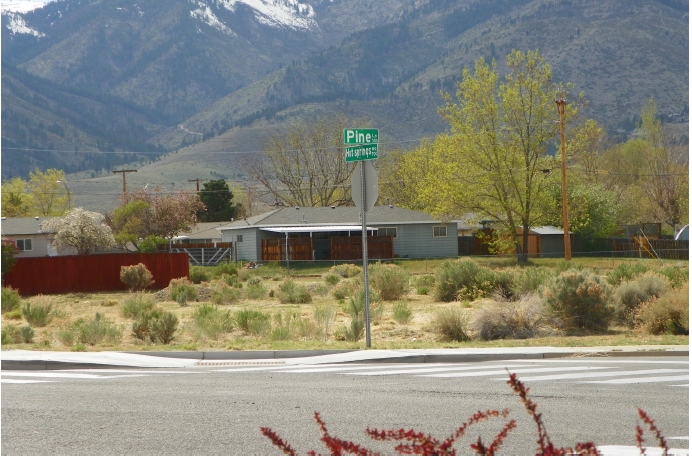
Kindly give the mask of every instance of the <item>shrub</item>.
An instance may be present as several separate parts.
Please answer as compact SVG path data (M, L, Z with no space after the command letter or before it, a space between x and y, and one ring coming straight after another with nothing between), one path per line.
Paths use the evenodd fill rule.
M687 282L682 288L670 290L659 297L641 305L637 314L637 319L645 330L652 334L661 334L665 333L676 334L689 335L689 285Z
M41 295L34 298L32 302L25 303L22 307L22 315L24 318L30 325L38 327L45 327L51 320L52 303L49 299Z
M254 310L244 309L236 312L235 320L238 327L244 331L258 335L264 334L268 329L270 325L270 316L264 313Z
M248 299L253 300L257 300L264 299L267 294L267 288L259 282L252 283L248 282L248 286L246 290L246 295ZM259 279L257 277L252 277Z
M339 264L341 265L336 265L330 268L328 274L333 274L337 275L342 278L349 278L359 276L362 272L362 268L353 264Z
M135 318L141 315L146 315L153 310L156 304L153 296L146 294L138 294L127 297L121 310L121 315L125 318Z
M632 280L623 283L618 286L614 293L615 303L617 318L623 323L632 328L636 325L636 315L640 305L660 296L671 287L667 278L661 275L652 272L648 272Z
M108 320L101 314L97 312L93 320L87 321L83 319L78 319L73 325L77 335L77 339L79 343L91 345L95 345L104 341L110 343L114 344L119 342L121 338L122 330Z
M243 287L242 283L237 275L225 275L222 277L227 286L233 287L239 289Z
M233 276L238 274L238 270L234 263L230 262L224 262L217 265L214 270L214 277L220 277L225 274L226 275Z
M262 279L259 277L250 277L249 279L248 277L247 284L250 285L256 285L261 284Z
M120 273L120 280L127 285L130 291L143 291L149 286L154 283L153 276L144 264L140 263L136 265L126 266L121 266Z
M2 314L18 309L21 301L18 291L17 291L10 287L2 287L2 291L0 299L0 305Z
M23 343L31 343L35 335L34 329L30 326L26 325L19 328L19 338L22 344Z
M164 312L158 317L153 319L150 325L150 336L151 340L163 344L167 344L171 342L177 329L178 319L172 312Z
M332 286L336 285L340 281L342 277L341 276L334 273L329 273L324 276L325 281L328 285Z
M522 267L514 277L511 287L514 297L520 297L526 294L538 292L546 282L555 276L552 269L544 267Z
M207 282L211 281L212 277L212 273L206 268L202 266L194 266L190 268L190 280L195 284L199 284L203 282Z
M431 323L434 331L441 335L443 339L451 341L466 341L470 340L468 329L468 316L467 312L459 308L454 308L450 307L437 311Z
M399 299L408 292L409 276L407 272L402 268L394 264L383 264L378 262L370 267L369 272L369 280L372 288L379 292L380 298L387 301L395 300Z
M538 296L532 294L528 294L515 303L503 303L487 306L476 312L473 321L473 328L480 339L484 340L507 339L524 339L552 333L550 325L550 320Z
M331 292L333 297L338 300L344 299L356 293L358 288L362 288L361 281L354 279L350 280L341 282L334 287Z
M21 320L22 318L22 311L18 309L17 310L13 310L5 313L2 317L9 320Z
M155 307L150 309L144 309L141 313L137 315L132 325L132 335L140 340L167 344L173 340L175 332L177 331L178 319L173 313L165 311L160 308Z
M395 321L401 324L406 324L410 322L413 314L412 310L407 301L400 301L393 306L392 315Z
M648 271L648 267L642 263L620 263L613 269L609 271L606 275L609 284L616 286L625 281L631 280L638 276L643 274Z
M34 331L30 326L26 326L18 327L14 325L8 325L2 329L2 345L11 344L30 343L35 335Z
M316 305L314 309L314 313L313 315L318 328L320 332L324 339L328 338L330 334L330 329L335 319L336 315L336 311L332 306L326 305Z
M193 320L198 331L203 335L209 338L216 340L222 335L232 331L234 327L234 321L230 311L221 311L216 307L206 304L196 307L195 313L193 315Z
M656 271L660 274L668 278L673 288L681 288L689 279L689 268L681 266L674 266L670 265Z
M188 301L193 301L197 299L198 295L197 289L193 285L187 278L183 277L178 279L172 279L169 284L169 298L177 302L182 306L187 304Z
M61 329L58 333L58 339L64 346L71 347L75 344L77 337L75 330L72 328L68 328L66 329Z
M19 250L13 240L3 238L1 242L1 250L0 269L2 274L10 272L14 266L16 262L16 255L19 254Z
M608 329L610 321L614 314L613 308L609 306L608 301L610 292L607 283L599 277L587 270L567 270L546 284L543 290L542 294L549 311L562 320L565 326L603 331Z
M456 261L447 261L439 268L436 274L435 293L436 300L446 302L450 302L463 299L475 299L489 293L495 286L495 279L492 271L481 266L472 260L460 260Z
M281 283L278 290L277 295L281 303L300 304L309 303L313 300L305 285L299 284L290 279L288 279Z
M422 295L427 295L431 291L432 291L435 285L435 276L427 274L428 275L423 275L419 277L415 280L414 285L416 289L417 294Z
M214 290L211 296L211 300L213 303L218 305L223 304L232 304L238 302L242 296L242 292L236 288L232 288L225 285L223 285L221 289Z

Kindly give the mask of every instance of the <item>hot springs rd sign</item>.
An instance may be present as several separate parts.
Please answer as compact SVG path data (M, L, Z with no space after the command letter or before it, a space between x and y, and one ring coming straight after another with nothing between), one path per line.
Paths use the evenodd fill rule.
M352 162L366 160L372 160L377 159L378 153L379 129L344 129L344 145L355 145L346 147L346 162Z

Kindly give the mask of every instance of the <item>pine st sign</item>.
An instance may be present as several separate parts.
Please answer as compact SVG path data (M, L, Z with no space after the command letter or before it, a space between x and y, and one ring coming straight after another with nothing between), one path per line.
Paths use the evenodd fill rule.
M355 145L346 147L346 162L351 162L377 159L378 153L379 129L344 129L344 145Z

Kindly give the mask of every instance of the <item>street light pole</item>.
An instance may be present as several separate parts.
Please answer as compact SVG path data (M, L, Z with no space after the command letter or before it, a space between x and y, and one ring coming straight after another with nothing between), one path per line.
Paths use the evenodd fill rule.
M560 131L561 153L561 171L562 193L562 213L564 237L565 261L571 261L571 244L569 232L569 222L568 217L567 194L566 171L566 155L565 146L564 123L564 115L566 102L561 94L556 102L560 118Z

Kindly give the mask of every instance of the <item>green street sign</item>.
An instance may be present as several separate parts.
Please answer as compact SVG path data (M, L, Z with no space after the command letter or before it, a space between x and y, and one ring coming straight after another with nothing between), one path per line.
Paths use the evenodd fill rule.
M351 162L367 160L372 160L377 159L378 153L378 144L370 144L368 145L362 145L350 147L345 147L346 153L346 162Z
M379 129L344 129L344 145L369 144L374 144L378 143L379 139Z

